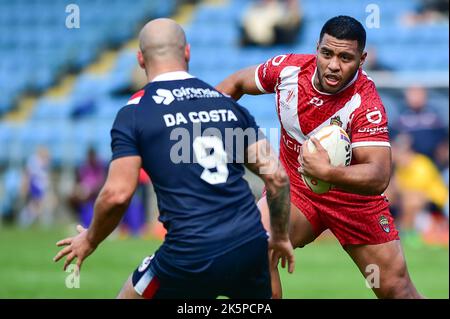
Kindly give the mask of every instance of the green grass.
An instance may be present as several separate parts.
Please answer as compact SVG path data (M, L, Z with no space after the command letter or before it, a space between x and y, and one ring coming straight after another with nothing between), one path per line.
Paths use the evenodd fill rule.
M125 240L111 239L104 242L93 255L87 259L82 269L79 289L68 289L65 285L65 279L68 274L62 271L63 262L53 263L52 258L57 252L56 241L67 236L68 229L64 227L58 230L20 230L0 227L0 298L114 298L129 275L146 255L153 253L161 243L154 240L130 239ZM364 279L350 258L334 240L326 240L311 244L304 248L296 250L296 270L294 274L287 274L285 270L281 270L285 298L374 298L373 292L365 287ZM449 298L449 256L448 249L427 247L416 249L406 247L405 252L411 276L420 292L430 298Z

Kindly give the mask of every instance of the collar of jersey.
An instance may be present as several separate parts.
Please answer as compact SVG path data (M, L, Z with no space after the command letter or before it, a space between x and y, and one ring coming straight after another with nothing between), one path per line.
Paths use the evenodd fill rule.
M314 80L316 76L317 70L317 68L316 68L313 75L311 79L311 83L314 90L321 94L326 95L332 95L340 93L352 85L356 80L359 74L359 69L356 73L354 77L347 85L337 92L335 93L329 93L323 92L317 89L314 84Z
M194 78L194 76L193 76L188 73L184 71L175 71L173 72L169 72L160 74L154 78L151 82L165 81L182 80L190 78Z

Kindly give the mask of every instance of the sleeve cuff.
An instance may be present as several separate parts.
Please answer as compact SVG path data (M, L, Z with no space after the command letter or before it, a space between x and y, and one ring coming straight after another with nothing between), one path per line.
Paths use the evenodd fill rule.
M258 73L259 75L259 70L261 66L261 64L256 68L255 73L255 81L257 88L263 93L268 94L271 92L267 92L263 87L260 81L259 77Z
M375 147L379 146L384 147L391 147L391 146L389 142L379 141L363 141L359 142L355 142L351 144L352 148L363 147Z

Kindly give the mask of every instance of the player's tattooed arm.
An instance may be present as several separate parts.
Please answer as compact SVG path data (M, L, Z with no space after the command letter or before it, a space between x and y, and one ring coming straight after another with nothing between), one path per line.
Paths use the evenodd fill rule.
M280 165L273 176L267 178L270 180L266 183L267 200L270 212L271 230L273 236L285 236L289 231L289 224L285 221L289 220L290 212L290 195L289 182L286 173Z
M270 213L271 231L273 237L287 237L289 229L290 203L290 192L289 179L284 169L279 162L275 153L267 139L263 139L251 145L247 148L246 159L246 166L263 180L267 191L267 199Z
M246 166L264 181L267 192L267 199L269 207L270 217L270 236L269 245L271 269L276 269L280 258L283 269L288 263L288 270L291 274L294 271L295 261L292 245L289 238L290 200L290 192L289 179L284 169L280 164L276 155L267 139L262 139L246 148Z
M263 94L258 88L256 84L255 77L255 73L257 66L251 66L236 72L229 76L216 86L216 89L221 92L230 96L235 100L239 100L244 94L256 95Z

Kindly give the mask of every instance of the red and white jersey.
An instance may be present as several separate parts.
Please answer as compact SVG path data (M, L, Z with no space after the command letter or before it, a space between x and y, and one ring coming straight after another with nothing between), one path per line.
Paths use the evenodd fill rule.
M301 145L321 128L331 124L339 124L349 135L353 148L368 146L390 146L386 112L372 80L360 69L350 83L338 93L332 94L321 92L314 87L313 82L316 75L316 55L289 54L277 56L258 66L255 73L255 81L260 91L264 93L275 93L277 110L281 126L280 157L291 177L299 175L297 171L299 164L297 160Z

